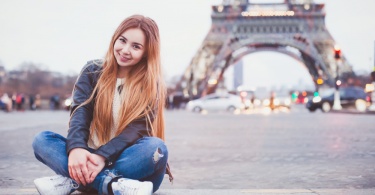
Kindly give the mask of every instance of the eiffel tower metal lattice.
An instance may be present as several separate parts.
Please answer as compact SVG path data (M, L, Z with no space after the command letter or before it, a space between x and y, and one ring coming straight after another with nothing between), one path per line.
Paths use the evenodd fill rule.
M336 76L338 71L340 75L346 73L353 74L352 68L347 61L344 55L341 56L339 71L336 70L338 62L334 57L334 48L336 43L330 34L325 24L325 17L324 4L319 4L315 3L311 0L286 0L282 3L252 3L246 0L223 0L222 4L213 6L211 15L212 25L202 44L188 66L183 75L177 88L191 97L202 96L214 92L219 85L222 84L224 71L231 65L234 64L245 55L260 51L274 51L286 54L303 63L307 68L315 84L319 78L324 80L324 85L329 86L334 86Z

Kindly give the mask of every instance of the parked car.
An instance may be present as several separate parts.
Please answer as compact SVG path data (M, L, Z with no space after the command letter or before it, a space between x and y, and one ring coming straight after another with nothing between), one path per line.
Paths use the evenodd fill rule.
M209 95L202 97L198 99L189 101L186 106L186 109L190 111L197 112L201 112L202 110L211 111L227 111L232 112L236 110L243 110L245 106L244 105L242 101L240 96L231 94L209 94Z
M366 94L362 88L358 87L342 87L339 89L340 97L340 102L343 109L354 108L358 111L362 112L366 111L368 103L366 99ZM306 108L310 111L313 112L318 109L320 109L324 112L328 112L332 109L334 102L334 90L332 90L329 94L321 97L322 96L317 96L310 99L308 101L306 104Z

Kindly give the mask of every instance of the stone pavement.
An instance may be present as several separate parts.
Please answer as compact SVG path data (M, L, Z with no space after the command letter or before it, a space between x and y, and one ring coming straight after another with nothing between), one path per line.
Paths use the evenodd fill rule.
M375 189L162 189L153 194L155 195L371 195L375 194ZM33 188L20 189L16 188L17 189L8 188L10 189L0 189L0 194L34 195L38 194L37 190ZM81 194L79 193L73 193L76 194Z
M375 113L375 111L365 110L367 111L362 112L356 111L358 110L350 109L344 109L342 110L333 110L329 111L332 113L336 113L351 114L361 114L370 115L374 115Z
M204 115L182 111L166 111L166 141L170 154L170 162L175 179L173 186L165 179L160 189L155 195L204 194L241 194L250 195L261 194L265 195L290 194L311 195L309 194L334 195L349 194L370 195L375 194L375 146L374 115L357 115L334 113L309 113L304 109L294 109L290 113L285 112L262 114L261 113L236 115L224 113L213 114L209 113ZM51 171L36 160L32 153L31 144L33 135L43 130L51 130L66 136L69 114L64 111L40 111L34 112L28 112L0 113L0 194L38 194L33 185L32 180L38 177L53 175Z

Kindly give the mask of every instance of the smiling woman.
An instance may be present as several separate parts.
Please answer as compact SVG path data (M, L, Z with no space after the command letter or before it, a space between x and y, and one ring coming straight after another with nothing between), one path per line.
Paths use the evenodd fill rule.
M149 195L158 190L166 173L173 179L168 164L168 150L164 142L164 100L166 91L161 73L159 29L156 23L151 19L140 15L134 15L125 19L119 26L112 37L106 56L103 60L91 60L83 68L74 86L71 107L71 117L69 123L69 130L67 138L53 132L45 131L36 135L33 144L34 151L36 158L56 172L57 176L37 178L34 182L40 194L69 194L76 190L83 191L95 191L101 194L140 194Z
M144 34L143 31L137 28L133 28L125 31L116 41L114 45L114 53L117 63L119 66L118 77L121 77L120 78L125 76L128 70L130 70L132 66L136 65L141 59L145 57L145 49L144 47L146 39Z

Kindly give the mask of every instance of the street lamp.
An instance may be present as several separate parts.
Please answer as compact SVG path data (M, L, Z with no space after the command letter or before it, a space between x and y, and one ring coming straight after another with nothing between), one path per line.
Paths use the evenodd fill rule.
M340 100L340 96L339 87L341 83L341 81L339 79L339 65L341 62L341 49L337 46L335 46L334 49L334 56L336 64L336 74L335 85L336 91L335 89L334 99L333 110L341 110L342 108Z

